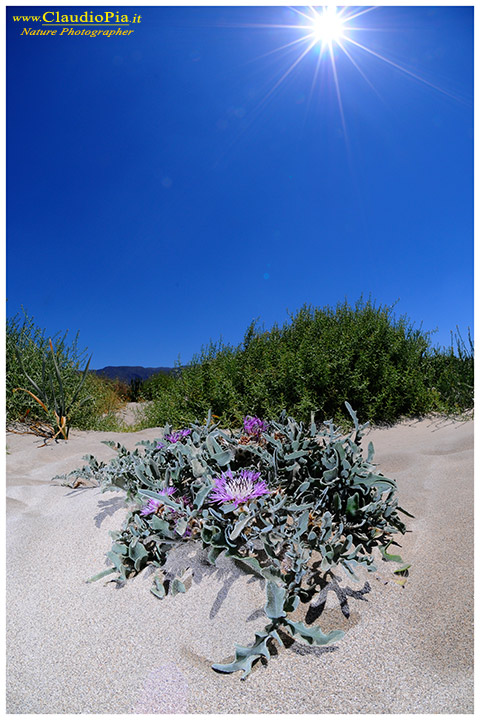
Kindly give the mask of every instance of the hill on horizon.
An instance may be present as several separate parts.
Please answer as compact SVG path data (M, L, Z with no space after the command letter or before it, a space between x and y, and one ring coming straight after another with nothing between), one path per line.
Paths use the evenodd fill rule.
M169 375L175 372L176 368L168 367L154 367L132 366L107 366L100 369L90 371L100 376L103 376L113 380L118 380L129 383L132 380L139 380L144 381L154 375L159 374Z

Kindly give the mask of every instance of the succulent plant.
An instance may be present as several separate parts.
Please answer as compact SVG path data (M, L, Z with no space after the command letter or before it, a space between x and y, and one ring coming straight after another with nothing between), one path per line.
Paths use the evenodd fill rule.
M210 413L205 424L172 433L171 426L164 427L163 438L139 443L145 450L131 453L118 444L109 443L119 454L107 465L87 455L88 465L68 477L95 479L104 490L120 486L137 508L130 511L121 530L113 534L114 542L108 556L114 565L90 580L94 580L114 572L123 581L151 563L158 568L152 591L158 597L185 591L183 577L168 577L161 572L170 549L178 544L200 539L212 565L223 552L266 581L266 626L249 647L237 646L233 662L213 665L214 670L226 673L242 670L244 679L258 658L269 658L271 642L282 643L280 630L308 644L324 645L342 637L342 630L325 633L317 626L294 621L288 616L302 603L315 604L327 574L341 566L349 577L357 580L356 567L375 570L373 550L379 548L383 560L401 562L401 557L387 552L395 534L407 531L398 513L410 514L397 505L395 482L375 470L373 446L370 442L365 459L359 444L367 424L360 426L353 408L345 403L355 425L349 436L343 436L330 420L319 427L312 421L308 429L283 412L278 420L260 421L246 438L241 431L224 431L212 422ZM409 565L397 569L404 581ZM246 418L250 425L259 418Z

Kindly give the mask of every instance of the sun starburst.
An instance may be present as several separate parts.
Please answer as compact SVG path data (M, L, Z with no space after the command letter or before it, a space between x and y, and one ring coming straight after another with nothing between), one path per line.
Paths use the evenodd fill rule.
M316 52L317 56L311 87L310 97L313 96L318 79L322 77L322 83L330 82L336 97L345 139L348 137L343 107L342 96L340 70L345 66L340 62L340 58L346 58L364 82L379 96L372 78L369 78L362 67L362 58L368 56L382 62L396 70L434 90L462 102L460 98L433 83L407 67L381 54L365 39L369 31L380 31L382 26L373 27L371 23L354 22L360 17L379 9L378 7L361 7L325 5L316 7L290 7L291 15L297 18L297 23L255 26L264 28L290 30L298 35L286 43L270 51L265 55L283 54L290 57L290 62L282 71L257 106L258 111L274 95L293 72L298 71L301 64L309 55Z
M310 24L313 38L323 46L331 46L335 43L339 43L344 36L345 30L345 20L335 7L331 6L326 6L320 11L314 9Z

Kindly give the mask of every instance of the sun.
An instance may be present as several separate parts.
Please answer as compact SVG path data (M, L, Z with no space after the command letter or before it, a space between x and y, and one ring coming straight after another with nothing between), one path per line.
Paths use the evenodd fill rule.
M425 84L432 89L456 100L460 98L427 80L403 65L379 53L372 47L360 41L366 32L382 30L381 25L376 27L364 23L362 18L380 8L376 6L348 6L322 5L324 6L289 7L291 24L263 24L251 26L271 29L276 31L280 29L300 31L299 36L267 52L265 56L280 52L290 55L290 60L272 86L261 100L257 108L262 107L284 82L298 67L307 56L316 56L316 60L308 103L313 95L314 86L319 82L324 86L329 84L336 93L344 136L348 138L342 100L340 71L346 66L345 57L364 81L379 96L377 89L361 67L361 56L366 54L388 65L418 82ZM356 20L361 17L360 23Z
M315 9L314 15L311 19L312 35L316 42L325 45L331 46L335 43L339 43L344 37L345 21L334 6L325 6L319 11Z

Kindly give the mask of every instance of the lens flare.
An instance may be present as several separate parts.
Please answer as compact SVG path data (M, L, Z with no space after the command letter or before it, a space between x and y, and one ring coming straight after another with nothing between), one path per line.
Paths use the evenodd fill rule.
M320 12L316 11L311 23L313 36L317 42L323 45L331 45L340 41L344 36L344 20L334 6L326 6Z
M261 111L272 97L292 75L300 70L300 66L313 56L317 60L313 65L313 76L306 106L307 111L316 89L320 94L331 88L336 98L344 137L348 144L347 127L343 106L342 94L348 91L348 85L344 82L347 60L370 89L382 100L382 96L375 86L374 77L367 77L366 67L362 68L363 61L368 57L386 65L415 81L458 102L470 105L472 100L443 88L409 67L382 54L375 49L377 42L368 41L368 33L374 33L373 40L381 31L389 29L379 21L373 25L369 19L365 22L364 17L382 9L378 6L361 7L326 5L322 6L289 7L291 23L285 24L245 24L241 27L291 31L293 38L254 59L279 56L279 71L251 114L251 119Z

